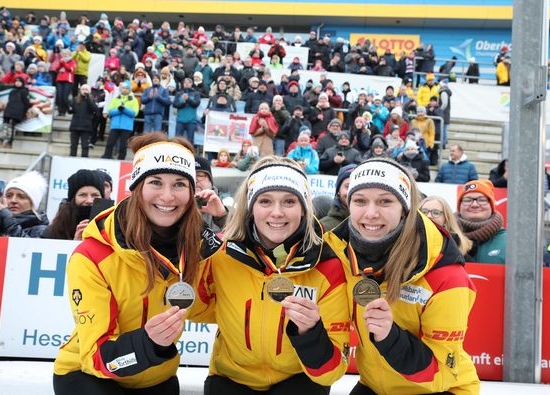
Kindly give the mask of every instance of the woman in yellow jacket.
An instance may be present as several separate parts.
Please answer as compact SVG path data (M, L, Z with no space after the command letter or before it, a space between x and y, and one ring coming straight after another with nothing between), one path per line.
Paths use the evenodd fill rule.
M204 389L204 395L227 394L263 394L267 395L306 394L329 394L330 386L346 372L349 329L345 278L341 263L327 246L322 244L322 229L313 214L311 193L306 175L296 162L287 158L269 156L259 160L236 194L236 210L226 225L223 246L204 265L197 288L198 297L190 312L191 320L216 322L219 328L214 344L209 370Z
M343 262L347 280L350 315L358 336L358 344L355 355L359 374L359 381L352 391L351 395L438 394L479 394L480 384L473 362L462 346L468 325L468 316L475 299L476 291L464 268L464 259L450 234L419 212L419 192L414 180L405 168L388 159L369 159L351 172L348 196L349 218L330 232L325 234L325 239Z
M201 240L208 238L211 246L215 236L202 228L202 218L194 199L195 181L195 160L190 143L179 137L169 140L164 133L152 133L135 138L130 144L134 152L134 166L130 181L131 196L116 206L97 215L84 230L82 243L73 252L67 268L68 290L75 328L70 338L61 348L54 365L54 390L56 395L78 394L83 395L179 395L180 388L176 374L179 365L180 357L175 345L182 333L186 310L168 304L173 289L189 289L198 270Z

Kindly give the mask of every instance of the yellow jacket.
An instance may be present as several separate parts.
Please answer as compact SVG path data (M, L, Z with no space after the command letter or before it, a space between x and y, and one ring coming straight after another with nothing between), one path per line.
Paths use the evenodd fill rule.
M171 273L165 278L160 275L156 277L154 287L149 294L144 294L147 278L146 268L142 255L137 251L127 247L116 223L115 207L92 220L83 233L83 242L74 250L67 267L68 292L75 328L70 338L61 348L54 364L54 373L58 375L79 371L102 378L113 379L128 388L143 388L158 384L175 375L181 358L174 345L165 348L154 345L145 332L144 325L151 317L165 311L170 307L165 300L166 288L178 281L178 276ZM119 206L126 203L122 201Z
M417 105L427 107L430 101L430 97L435 96L439 98L439 85L435 83L430 87L428 84L424 84L418 89L417 96Z
M479 394L480 384L473 361L462 347L468 324L468 317L476 296L475 288L463 266L464 261L451 236L438 228L427 217L418 213L418 232L423 236L420 258L411 276L402 283L400 299L391 305L394 323L388 338L376 343L369 333L362 316L364 308L353 301L353 287L363 276L353 274L348 257L348 244L349 236L348 219L324 236L325 240L337 254L343 264L346 275L350 315L358 336L358 344L355 353L360 382L379 395L407 394L408 395L448 392L456 395ZM383 280L380 285L383 296L388 286ZM362 258L358 256L360 268Z
M329 387L347 371L347 350L349 346L349 321L345 280L340 262L328 248L314 248L302 256L296 255L282 274L294 282L294 294L314 300L318 304L321 317L320 323L306 334L298 335L296 326L286 318L281 304L271 300L266 291L266 283L280 274L269 272L258 257L251 242L225 242L218 252L205 262L198 287L198 297L189 314L189 319L202 322L217 322L219 329L214 345L208 374L224 376L258 391L263 391L295 374L306 373L314 382Z
M425 141L427 148L433 148L435 143L435 125L434 121L430 118L426 116L418 116L411 121L411 127L417 127L421 131L422 137Z

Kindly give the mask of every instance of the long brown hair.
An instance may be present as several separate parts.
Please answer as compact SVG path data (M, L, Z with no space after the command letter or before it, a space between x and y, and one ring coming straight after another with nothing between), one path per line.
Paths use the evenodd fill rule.
M159 263L150 250L150 243L153 231L150 222L142 209L143 201L142 193L143 185L143 180L135 188L125 204L121 206L117 218L128 246L140 252L145 261L148 277L146 293L150 292L154 286L154 281L159 272ZM199 263L201 259L200 248L203 219L193 197L194 189L192 187L188 207L180 220L177 241L178 255L185 251L185 259L186 265L183 278L187 283L192 283L197 274ZM169 138L163 132L152 132L131 139L129 145L134 153L144 146L158 142L170 142L179 144L193 152L193 146L187 139L180 137Z

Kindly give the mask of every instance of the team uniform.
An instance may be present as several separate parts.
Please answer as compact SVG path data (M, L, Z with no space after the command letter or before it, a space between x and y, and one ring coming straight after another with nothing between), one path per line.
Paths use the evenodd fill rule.
M301 252L302 232L298 231L284 242L284 251L278 247L273 250L275 255L260 247L258 242L249 236L244 242L228 241L210 258L205 261L197 288L197 299L190 312L189 318L201 322L216 322L219 328L211 357L209 375L223 376L258 391L265 391L274 385L299 374L305 374L314 382L322 386L330 386L346 372L349 335L348 313L344 307L347 303L345 276L340 262L327 246L317 246L305 252ZM267 290L269 281L281 275L265 264L266 259L276 263L282 274L294 283L294 296L301 296L316 302L319 308L321 319L313 329L299 336L297 326L286 318L283 307L270 299ZM254 234L250 228L247 234Z
M358 343L355 355L362 385L366 387L364 394L404 394L451 393L456 395L479 394L480 384L475 367L470 357L463 349L463 343L468 323L468 316L475 299L476 291L464 268L464 261L456 245L445 231L435 226L430 219L419 213L417 219L417 230L422 236L419 261L408 279L402 282L399 300L391 305L394 323L387 338L376 343L368 330L362 317L364 308L353 300L353 289L356 283L361 280L362 258L348 245L349 231L348 219L331 231L324 234L325 240L337 254L343 264L346 275L349 305L352 322L357 331ZM383 297L387 287L386 280L378 279Z
M146 266L141 253L127 246L116 218L118 207L127 203L123 200L119 205L97 216L84 231L82 243L75 249L67 267L68 287L71 306L76 326L70 338L61 348L54 365L54 375L66 375L78 371L101 378L112 379L125 388L143 388L152 387L165 382L175 375L181 358L174 344L167 347L158 346L149 338L144 328L145 323L152 317L169 309L165 296L167 288L178 281L179 277L164 266L160 267L161 275L156 276L154 287L150 293L144 294L147 282ZM152 248L176 265L178 260L175 240L152 241ZM205 228L202 233L203 257L211 254L222 244L209 229Z

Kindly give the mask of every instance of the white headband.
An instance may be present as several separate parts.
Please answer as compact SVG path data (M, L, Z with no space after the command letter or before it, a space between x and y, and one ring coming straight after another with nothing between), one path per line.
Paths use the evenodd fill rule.
M133 190L139 182L146 177L154 174L165 173L179 174L188 178L194 190L195 186L195 159L193 154L186 148L180 144L169 142L157 142L141 148L135 153L129 189Z
M290 166L276 164L278 165L267 165L250 174L247 181L248 188L247 201L249 210L251 210L252 206L259 194L268 191L274 191L283 190L293 193L298 196L305 210L307 206L307 198L309 194L309 185L306 176L298 170Z
M350 176L350 182L348 192L348 203L350 202L352 194L359 189L368 188L378 188L386 190L394 194L405 208L410 212L411 204L411 183L410 179L405 172L401 169L397 163L392 163L388 161L376 160L368 160L355 168Z

